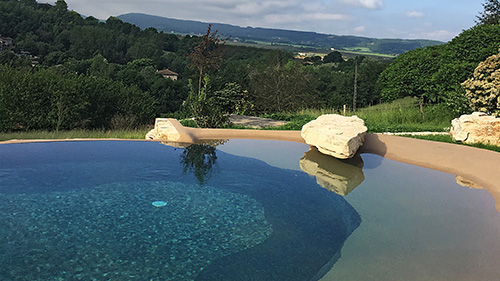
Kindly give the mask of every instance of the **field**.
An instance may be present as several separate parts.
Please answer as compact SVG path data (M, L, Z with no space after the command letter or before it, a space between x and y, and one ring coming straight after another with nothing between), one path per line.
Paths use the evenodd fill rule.
M308 53L322 55L324 55L332 51L322 47L318 47L306 45L302 45L282 43L273 43L265 41L251 40L247 40L244 42L227 42L228 45L232 45L248 47L255 47L267 49L280 49L291 52L296 53ZM341 53L346 57L365 56L377 58L382 59L391 59L397 56L371 52L373 51L366 47L351 47L336 50Z

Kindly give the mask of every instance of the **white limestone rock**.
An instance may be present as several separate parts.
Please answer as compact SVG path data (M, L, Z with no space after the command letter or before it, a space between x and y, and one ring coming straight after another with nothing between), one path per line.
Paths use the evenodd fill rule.
M171 121L176 119L160 118L156 118L155 123L155 127L151 131L146 134L145 139L156 140L162 140L169 141L173 142L180 141L182 135L177 129Z
M353 157L359 148L363 144L367 129L363 120L356 116L346 117L341 115L331 114L323 115L303 126L300 134L308 145L315 146L321 153L330 155L340 159L345 159Z
M480 112L475 112L470 115L463 115L453 120L452 121L450 133L454 141L468 143L480 143L496 145L500 145L500 118L496 118Z

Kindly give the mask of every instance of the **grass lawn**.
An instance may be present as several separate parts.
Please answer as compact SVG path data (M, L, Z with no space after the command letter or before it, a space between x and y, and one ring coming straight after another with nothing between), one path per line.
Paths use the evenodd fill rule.
M10 140L15 139L64 139L87 138L108 138L131 139L144 139L146 134L150 129L145 128L143 129L113 130L87 130L55 131L32 131L22 132L0 133L0 141Z
M490 150L498 152L500 152L500 146L490 145L478 143L474 144L467 144L457 143L453 141L450 135L402 135L400 136L427 140L451 143L470 146L478 148Z
M368 49L367 51L363 50L347 50L347 48L344 48L344 50L338 50L342 53L350 54L354 55L358 55L373 56L385 58L394 58L397 56L393 55L383 54L379 53L375 53L373 52L367 48L365 49ZM353 48L356 49L361 49L359 48Z
M410 98L405 98L390 103L386 103L359 109L356 113L350 112L346 112L346 116L356 115L360 118L364 120L369 132L373 133L392 132L443 132L448 131L453 117L448 114L440 105L436 105L424 107L424 119L419 108L417 100ZM323 114L344 114L333 109L306 109L295 112L285 112L262 115L261 117L269 118L279 120L289 121L290 123L278 128L286 130L301 130L303 125Z

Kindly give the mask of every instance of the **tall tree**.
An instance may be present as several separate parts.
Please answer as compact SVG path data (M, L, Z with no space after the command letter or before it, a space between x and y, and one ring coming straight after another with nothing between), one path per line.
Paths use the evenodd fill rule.
M358 57L356 57L355 60L355 70L354 83L353 100L353 112L356 112L356 102L357 96L358 72Z
M493 25L500 24L500 1L498 0L486 0L484 4L483 2L484 11L477 16L477 18L476 22L479 24L486 24Z
M295 61L287 61L289 62L271 64L262 69L256 69L251 75L252 87L256 99L255 106L257 111L266 112L281 112L287 110L295 110L303 108L307 106L311 106L315 100L315 90L316 79L307 71L306 67Z
M220 47L224 44L227 39L221 39L217 33L217 31L213 32L211 30L211 24L207 28L207 33L200 38L197 45L192 48L189 54L189 56L192 62L191 67L198 69L198 95L201 95L202 83L204 75L211 71L219 69L222 59L222 50Z

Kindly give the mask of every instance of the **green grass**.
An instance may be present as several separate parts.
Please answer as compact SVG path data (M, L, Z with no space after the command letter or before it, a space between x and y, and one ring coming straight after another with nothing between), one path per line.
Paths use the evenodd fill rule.
M364 120L369 132L375 133L388 132L421 132L425 131L436 132L441 132L448 131L453 118L441 105L436 105L424 107L424 111L425 119L422 119L421 113L416 99L407 98L388 103L359 109L356 113L350 112L346 112L346 116L356 115ZM301 130L303 125L323 114L342 114L344 113L329 109L305 109L294 112L286 112L262 115L261 117L269 118L279 120L289 121L289 124L282 126L276 129L297 130Z
M22 140L23 139L64 139L87 138L108 138L131 139L144 139L146 134L150 130L147 128L142 128L140 129L114 130L87 130L55 131L34 131L20 132L0 133L0 141L16 139Z
M441 132L449 130L450 125L453 118L441 105L426 106L423 110L425 118L423 118L418 105L411 99L404 99L388 104L383 104L361 109L356 113L358 117L364 120L370 132L420 132L424 131Z
M347 51L361 52L365 52L368 53L373 52L367 47L344 47L343 49Z
M355 55L360 55L373 56L387 58L393 58L397 56L393 55L377 53L373 52L367 48L360 48L355 47L351 48L345 48L342 50L338 50L342 53L350 54ZM348 50L351 49L353 50Z
M454 141L453 140L450 135L401 135L405 137L410 137L412 138L428 140L441 142L450 143L469 146L484 149L500 152L500 146L491 145L479 143L471 144L458 143Z

